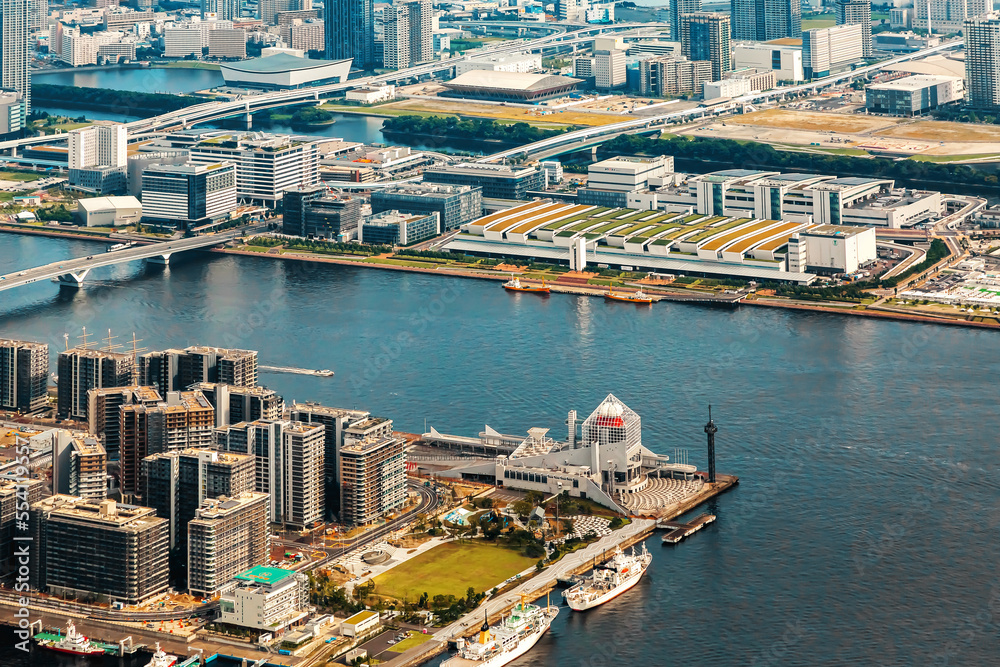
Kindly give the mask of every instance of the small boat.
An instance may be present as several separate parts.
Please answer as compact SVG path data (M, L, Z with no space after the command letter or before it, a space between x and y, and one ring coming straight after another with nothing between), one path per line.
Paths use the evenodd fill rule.
M605 299L615 301L636 303L637 304L652 304L653 298L647 295L640 289L633 293L621 292L616 293L613 288L609 288L609 292L604 295Z
M519 278L512 275L511 279L503 284L504 288L509 291L521 292L542 293L547 294L550 292L550 288L543 282L541 286L537 286L521 285Z
M158 642L156 644L156 650L151 661L144 667L172 667L177 662L177 656L166 654L161 648Z
M66 634L60 639L41 639L38 643L40 647L54 651L67 654L87 657L103 655L106 651L102 648L94 645L89 639L76 631L74 623L69 619L66 629Z

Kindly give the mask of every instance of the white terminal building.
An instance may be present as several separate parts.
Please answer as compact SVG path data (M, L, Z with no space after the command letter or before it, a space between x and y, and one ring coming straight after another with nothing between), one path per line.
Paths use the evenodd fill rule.
M542 59L540 55L524 53L516 53L512 54L494 54L473 57L467 60L460 61L455 67L455 77L467 72L479 70L524 73L536 72L542 69Z
M821 225L793 234L788 241L788 256L789 271L812 271L822 273L842 273L853 274L864 265L876 259L876 238L874 229L831 225Z
M509 489L539 491L547 495L565 492L572 497L585 498L621 512L653 511L671 501L660 491L672 487L683 495L701 487L701 479L695 477L696 466L670 461L668 457L656 454L642 444L641 418L614 395L609 394L583 422L577 434L577 412L569 412L567 441L558 442L547 435L549 428L530 428L527 437L501 434L488 427L478 440L441 434L433 430L422 437L425 443L495 456L437 473L441 476L492 482Z
M763 43L737 43L734 47L733 63L736 69L747 68L773 71L778 81L798 82L804 80L803 65L803 53L801 47Z

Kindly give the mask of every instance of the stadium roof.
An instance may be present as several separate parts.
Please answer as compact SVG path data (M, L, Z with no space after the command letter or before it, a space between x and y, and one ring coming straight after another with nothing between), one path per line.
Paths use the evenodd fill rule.
M473 70L464 73L444 84L449 87L474 88L531 92L536 92L576 84L582 83L582 80L556 75L483 70Z
M337 61L302 58L285 53L278 54L225 64L225 67L233 71L253 73L266 73L312 69L342 62L345 61Z

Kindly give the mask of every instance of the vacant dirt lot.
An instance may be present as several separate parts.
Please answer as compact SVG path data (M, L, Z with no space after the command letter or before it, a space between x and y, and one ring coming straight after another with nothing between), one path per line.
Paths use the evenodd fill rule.
M847 133L864 133L880 128L891 127L900 121L892 119L831 113L826 113L779 109L770 109L735 117L731 122L739 124L787 129L822 131L833 131Z
M386 109L431 112L454 115L485 117L501 120L532 122L534 124L545 122L557 125L579 125L594 126L623 121L623 117L618 114L595 113L567 111L556 111L550 114L542 115L531 109L512 107L485 105L444 99L440 100L411 99L390 103L377 108L382 111Z
M882 136L922 140L928 141L963 142L1000 142L1000 126L938 121L920 121L912 123L900 125L880 133Z

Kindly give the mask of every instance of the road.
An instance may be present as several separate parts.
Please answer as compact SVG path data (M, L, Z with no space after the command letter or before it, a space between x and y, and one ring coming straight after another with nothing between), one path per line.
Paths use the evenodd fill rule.
M573 147L577 144L582 146L600 136L614 136L628 130L650 130L665 124L692 118L719 113L747 104L759 103L807 92L817 92L821 89L845 81L854 79L882 69L887 66L928 56L941 51L957 48L965 44L961 38L920 51L895 57L869 66L819 79L810 83L778 88L772 90L734 98L730 104L716 109L697 107L654 116L649 116L570 132L512 149L499 152L479 159L482 163L493 163L517 156L534 156L547 151L545 155L552 155L551 150L558 147Z
M55 278L69 284L81 284L90 270L100 267L155 257L167 258L175 253L209 247L229 241L242 235L244 231L228 231L219 234L195 237L136 246L112 252L98 252L85 258L64 260L14 273L0 276L0 291L11 289L39 281Z

